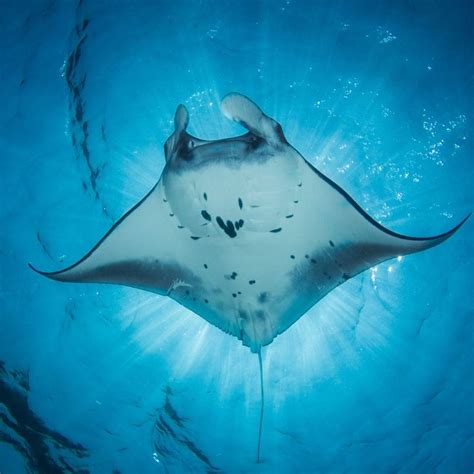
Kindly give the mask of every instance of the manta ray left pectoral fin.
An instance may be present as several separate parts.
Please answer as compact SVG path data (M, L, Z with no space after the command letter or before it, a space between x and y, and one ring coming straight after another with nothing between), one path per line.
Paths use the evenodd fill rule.
M163 294L167 293L172 282L183 277L181 269L175 262L176 254L173 243L177 240L175 235L171 235L173 227L164 225L164 221L166 210L158 190L154 189L139 203L122 217L90 251L74 264L62 270L53 272L44 272L37 269L30 264L31 268L40 274L54 280L66 282L108 283L121 284L141 288Z

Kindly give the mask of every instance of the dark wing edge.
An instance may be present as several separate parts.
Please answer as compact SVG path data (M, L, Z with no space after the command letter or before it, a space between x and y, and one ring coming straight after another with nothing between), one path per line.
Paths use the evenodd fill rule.
M373 218L341 187L317 169L305 159L303 158L312 171L316 173L323 180L342 195L364 218L382 232L392 237L406 241L418 242L419 244L425 243L419 250L431 248L441 243L446 240L459 230L462 226L469 218L473 212L468 213L459 223L449 230L443 233L437 235L425 237L418 237L401 234L391 230L385 227Z
M85 262L113 232L122 222L146 200L153 192L158 184L158 182L141 200L122 215L103 236L84 256L71 265L61 270L50 272L41 271L30 263L28 263L29 268L41 275L56 281L70 282L81 281L75 276L71 275L71 271L77 268L81 264Z

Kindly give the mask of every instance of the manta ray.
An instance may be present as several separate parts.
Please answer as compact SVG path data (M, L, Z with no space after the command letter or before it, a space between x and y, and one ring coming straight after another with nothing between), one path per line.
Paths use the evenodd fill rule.
M88 253L68 268L52 272L35 271L56 281L121 284L168 296L222 330L236 337L258 355L261 369L261 348L285 331L334 288L362 272L388 259L425 250L440 244L454 234L469 216L449 231L432 237L410 237L387 229L367 214L348 193L317 169L289 144L279 123L267 115L250 99L233 92L221 100L223 114L248 129L244 135L212 141L202 140L187 133L189 114L183 104L177 107L174 120L175 131L165 142L166 165L158 182L144 198L122 216ZM263 377L260 369L262 393L262 416L263 412ZM260 418L259 453L262 418Z

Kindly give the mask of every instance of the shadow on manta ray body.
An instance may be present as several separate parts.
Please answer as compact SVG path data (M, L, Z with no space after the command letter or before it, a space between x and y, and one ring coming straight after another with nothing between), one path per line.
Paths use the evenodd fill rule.
M425 250L439 244L454 234L469 216L445 234L425 238L404 236L387 229L375 221L341 188L307 162L287 141L279 124L265 114L247 97L232 92L222 100L222 110L227 117L242 124L248 131L244 136L206 142L192 136L186 131L189 119L188 113L183 105L178 106L175 116L175 130L165 143L166 164L159 181L141 201L126 213L84 257L66 269L49 273L35 271L57 281L122 284L169 296L224 331L235 336L258 355L261 369L261 347L269 344L333 289L355 275L390 258ZM262 381L262 411L263 415L263 385ZM258 455L260 449L261 416Z

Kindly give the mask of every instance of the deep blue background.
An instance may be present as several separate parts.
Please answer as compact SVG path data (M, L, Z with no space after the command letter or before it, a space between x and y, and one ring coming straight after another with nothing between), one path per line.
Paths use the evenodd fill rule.
M473 349L473 219L441 247L378 266L335 290L264 351L266 402L261 465L255 464L260 394L257 357L235 340L168 299L128 288L93 285L65 285L43 279L28 269L27 262L52 270L73 262L90 248L120 215L139 200L158 179L164 165L163 144L173 127L173 112L180 101L190 109L190 132L204 138L222 138L243 131L220 115L219 99L232 90L248 95L281 123L290 142L313 164L347 190L375 218L393 230L414 235L445 232L473 209L473 2L397 1L245 1L117 2L95 1L4 1L0 2L0 385L0 469L1 473L44 472L215 472L413 472L466 473L474 470Z

